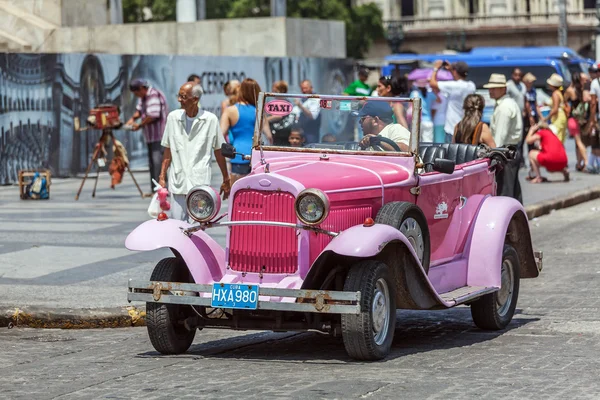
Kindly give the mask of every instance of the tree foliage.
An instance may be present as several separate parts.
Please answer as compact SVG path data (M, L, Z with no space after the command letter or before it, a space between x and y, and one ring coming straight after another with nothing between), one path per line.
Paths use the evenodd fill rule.
M346 44L348 57L362 58L374 41L384 36L383 24L381 11L375 3L369 3L355 7L351 7L351 0L287 0L287 16L297 18L323 19L344 21L346 25ZM206 0L206 13L208 19L221 18L232 18L265 17L270 15L270 0ZM176 17L176 0L123 0L124 16L125 22L144 22L144 7L149 7L152 12L152 21L174 21Z

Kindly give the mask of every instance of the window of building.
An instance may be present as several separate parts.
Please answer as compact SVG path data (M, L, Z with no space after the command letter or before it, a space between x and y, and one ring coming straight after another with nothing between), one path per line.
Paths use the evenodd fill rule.
M402 0L401 5L401 15L404 17L413 17L415 14L415 1L413 0Z
M596 0L584 0L584 9L595 9L596 7Z

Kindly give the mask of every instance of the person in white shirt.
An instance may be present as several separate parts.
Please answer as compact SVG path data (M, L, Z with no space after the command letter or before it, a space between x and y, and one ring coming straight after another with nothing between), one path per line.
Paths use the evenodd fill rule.
M490 128L495 144L500 147L511 145L515 145L517 149L522 137L522 131L523 121L521 111L515 100L508 96L506 77L501 74L491 74L489 82L482 87L489 89L490 98L497 100L491 120ZM518 173L521 162L521 154L518 150L516 157L505 164L502 170L498 172L496 176L497 186L497 195L512 197L516 199L522 203L522 193Z
M317 143L320 139L320 124L321 120L320 115L320 106L319 99L315 98L309 98L303 102L299 99L295 99L295 106L292 110L292 114L296 114L296 123L303 129L307 143ZM300 83L301 90L303 94L313 94L313 87L310 80L305 80Z
M521 70L519 68L515 68L512 73L511 78L507 82L507 93L517 104L524 117L525 103L526 88L522 80L523 75Z
M178 100L181 105L181 109L173 111L168 115L164 133L161 144L165 148L159 182L160 186L165 187L168 170L168 189L171 196L171 219L188 220L186 201L186 196L190 189L198 185L210 185L211 177L211 149L223 176L223 182L219 191L226 200L230 191L230 181L225 159L221 154L221 146L224 142L218 119L215 114L199 109L198 104L203 93L202 86L191 83L186 83L179 89Z
M437 60L434 64L433 72L428 83L436 95L441 92L446 95L447 99L446 118L444 128L447 143L451 143L455 126L462 120L464 113L463 107L464 101L467 95L475 93L476 87L473 82L467 80L468 72L468 67L467 63L461 61L450 64L447 61ZM441 68L447 68L452 74L455 81L444 81L438 82L437 77L437 71Z

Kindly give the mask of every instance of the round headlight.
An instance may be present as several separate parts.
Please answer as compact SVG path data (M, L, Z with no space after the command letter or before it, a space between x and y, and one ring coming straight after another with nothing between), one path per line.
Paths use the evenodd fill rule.
M297 197L295 204L295 209L298 219L302 222L308 225L316 225L321 223L327 217L329 210L329 201L326 195L322 191L315 189L304 189Z
M219 211L221 206L221 201L220 197L211 187L203 185L204 186L196 186L189 191L186 198L187 211L191 218L199 222L205 222L209 221L215 217Z

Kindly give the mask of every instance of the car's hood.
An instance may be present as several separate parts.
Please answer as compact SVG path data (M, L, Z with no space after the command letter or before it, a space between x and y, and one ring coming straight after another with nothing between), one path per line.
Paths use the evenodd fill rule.
M327 192L355 188L379 187L395 183L399 183L408 179L410 175L407 167L400 165L386 157L376 157L382 160L373 157L365 158L354 158L332 155L328 155L328 159L321 159L319 154L305 156L288 159L277 159L269 162L270 173L282 175L298 182L307 188L317 188ZM254 169L255 173L265 172L261 165Z

